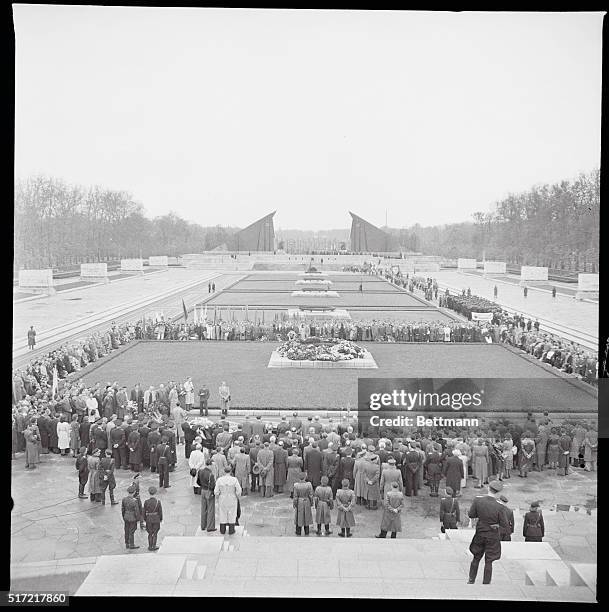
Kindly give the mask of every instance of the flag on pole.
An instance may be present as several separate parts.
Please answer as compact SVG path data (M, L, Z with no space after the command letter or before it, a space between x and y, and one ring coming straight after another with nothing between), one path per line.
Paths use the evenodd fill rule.
M186 323L188 318L188 313L183 297L182 299L182 304L185 321Z
M58 375L57 366L54 366L53 371L52 392L52 396L54 400L58 390Z

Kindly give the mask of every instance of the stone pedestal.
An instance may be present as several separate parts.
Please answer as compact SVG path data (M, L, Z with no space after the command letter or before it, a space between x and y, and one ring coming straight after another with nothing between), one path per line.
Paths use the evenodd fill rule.
M54 284L52 273L52 269L42 269L40 270L20 270L19 275L19 283L18 287L21 292L30 293L36 295L44 294L49 295L55 295L56 291Z
M578 289L575 295L575 300L592 299L599 300L599 274L586 274L580 273L578 276Z

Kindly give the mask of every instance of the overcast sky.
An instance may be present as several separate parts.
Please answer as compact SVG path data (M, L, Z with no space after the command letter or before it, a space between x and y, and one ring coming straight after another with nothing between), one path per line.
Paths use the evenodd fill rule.
M397 227L471 220L471 214L512 193L540 183L573 178L600 165L600 126L602 13L466 13L197 9L15 5L14 10L16 41L16 177L40 172L77 183L130 191L152 217L172 210L190 220L207 225L245 225L276 208L276 228L322 229L350 227L349 209L376 224Z

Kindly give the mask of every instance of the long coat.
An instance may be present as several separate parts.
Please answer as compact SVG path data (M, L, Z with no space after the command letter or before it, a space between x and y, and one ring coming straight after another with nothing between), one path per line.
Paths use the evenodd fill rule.
M383 497L392 489L392 482L398 482L398 489L401 493L403 490L403 480L401 471L395 467L387 467L382 470L379 484L380 488L380 492Z
M70 424L64 421L60 421L57 425L57 430L58 448L61 450L70 449L70 433L71 429Z
M598 445L598 436L597 432L589 431L586 435L584 439L584 461L591 462L597 461Z
M451 488L456 492L460 491L461 486L461 482L465 475L463 463L457 456L450 456L446 461L443 472L446 479L446 486Z
M560 448L559 463L559 468L564 468L568 466L571 446L571 437L566 434L560 437L559 444Z
M190 455L188 462L189 470L196 469L195 476L190 476L190 487L197 487L197 478L198 472L205 464L205 454L200 450L194 450Z
M363 470L364 458L362 457L355 460L353 469L354 479L354 493L357 498L361 498L364 487L364 474Z
M369 501L376 501L381 498L380 493L379 481L380 479L380 468L378 463L378 459L374 458L374 460L370 459L365 459L362 466L363 478L363 488L361 497Z
M302 457L296 455L292 455L287 457L287 477L286 484L284 488L285 492L292 493L294 483L299 482L299 475L303 470L303 461Z
M220 524L234 524L236 521L238 498L242 492L241 487L237 479L229 474L225 474L216 480L214 493L218 501L218 519Z
M307 474L308 481L315 487L319 485L321 481L322 471L323 457L322 453L317 449L313 448L305 455L304 465L304 469Z
M133 464L138 465L142 463L142 445L139 432L137 430L130 432L128 439L127 444L129 452L129 464Z
M30 426L23 431L26 444L25 458L26 462L26 467L33 466L40 462L40 435L36 426Z
M353 527L355 524L355 520L353 510L356 504L356 497L355 492L350 489L338 489L336 495L336 505L338 511L336 525L342 528Z
M287 481L287 463L288 455L287 450L278 446L273 450L274 456L274 485L283 488Z
M295 512L294 517L295 527L309 526L313 523L311 506L312 507L313 501L313 488L310 482L298 481L300 482L295 483L293 489L293 505Z
M77 421L73 421L70 425L70 449L75 450L73 451L78 451L80 447L80 425Z
M402 492L394 489L395 490L388 491L385 496L383 512L380 529L386 532L401 532L401 512L404 506L404 496Z
M473 476L478 479L478 485L482 485L488 478L488 447L481 445L475 445L472 450L472 466Z
M258 453L257 458L257 462L260 469L260 474L259 478L260 486L270 487L274 486L274 455L273 451L266 447L263 447Z
M243 489L245 490L249 489L249 479L251 468L251 464L249 454L239 452L234 459L234 475Z
M331 521L331 511L333 507L333 493L330 486L320 486L315 489L314 500L316 510L315 523L319 525L322 524L329 524Z
M99 457L93 456L89 456L87 459L89 471L89 482L88 480L89 494L94 495L102 492L101 486L100 482L98 469L100 460Z

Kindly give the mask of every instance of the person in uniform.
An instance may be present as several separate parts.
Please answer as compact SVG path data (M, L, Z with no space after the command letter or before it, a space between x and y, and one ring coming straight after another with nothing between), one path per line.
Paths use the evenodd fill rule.
M283 440L278 443L273 450L274 458L274 492L279 494L284 492L284 488L287 481L287 465L288 453L284 446Z
M100 485L98 468L100 460L100 455L102 451L97 449L87 458L89 474L88 487L91 502L101 502L101 485Z
M151 423L151 430L148 436L148 441L150 452L150 469L153 474L157 471L158 459L156 448L160 443L162 438L157 423Z
M503 509L506 515L506 517L509 527L508 531L502 528L500 530L500 537L501 541L511 541L511 536L514 532L514 528L515 524L514 519L514 513L512 509L507 506L508 498L504 495L500 495L498 499L503 506Z
M214 493L218 500L218 507L220 527L220 533L225 535L227 524L229 528L228 534L231 535L235 533L235 524L237 519L238 499L241 494L241 488L237 479L230 474L232 467L226 466L224 475L218 478L215 485Z
M314 492L314 506L316 510L315 522L317 525L317 529L316 533L318 536L322 534L321 527L323 523L325 526L325 535L328 536L333 532L330 531L331 515L331 511L333 508L333 492L331 486L329 486L329 480L327 476L322 476L320 486L317 487Z
M200 469L197 476L197 484L200 489L201 495L201 531L211 532L216 531L215 524L215 496L214 492L216 480L211 468L211 458L207 458L205 466Z
M492 577L492 563L501 558L501 550L500 529L508 530L509 527L503 507L497 499L503 488L503 484L498 481L491 481L488 486L488 495L476 496L473 501L468 514L471 519L477 519L475 532L469 548L474 557L470 566L468 584L474 584L477 574L480 561L485 556L485 563L483 577L483 584L490 584Z
M142 448L139 431L138 432L137 428L130 432L127 441L129 458L128 460L130 469L135 472L140 472L142 461Z
M121 510L124 523L124 529L125 545L127 549L136 549L140 547L134 544L134 535L137 528L137 524L141 518L139 506L134 498L135 488L134 486L130 486L127 491L129 495L122 499L122 506Z
M333 495L335 496L339 486L343 479L348 479L350 488L354 488L354 468L355 460L353 456L354 452L351 447L346 447L343 456L340 458L337 476L334 481L333 490Z
M159 475L159 488L168 488L172 485L169 484L169 464L171 460L171 451L167 443L168 438L164 435L160 444L158 444L155 450L155 454L157 462L157 467Z
M444 533L446 529L457 529L460 521L460 509L458 501L455 496L455 491L450 486L446 486L445 491L446 495L441 498L440 507L440 513L441 532Z
M388 533L390 531L392 540L397 538L397 532L401 532L401 513L404 507L404 496L399 487L398 481L394 480L391 484L391 489L386 492L384 499L383 513L380 528L380 533L374 537L384 539Z
M302 471L299 477L299 481L294 484L293 491L293 504L294 512L295 532L297 536L301 536L303 526L305 535L309 535L309 529L311 524L313 524L312 512L313 498L313 488L310 482L306 481L306 474Z
M23 433L26 445L25 453L26 469L35 469L40 461L40 439L41 437L36 423L36 419L32 418L30 421L30 425L25 429Z
M28 346L29 350L34 350L36 342L36 332L34 328L34 326L31 326L27 333L28 342Z
M569 475L569 460L571 445L571 437L567 433L565 429L561 429L561 436L559 440L560 453L559 456L559 461L558 465L560 470L564 469L564 475ZM560 471L557 475L561 475Z
M100 487L101 491L101 501L102 505L105 505L105 496L106 490L108 488L111 505L116 505L119 503L114 500L114 490L116 486L114 471L115 466L111 451L108 449L104 452L105 456L101 458L98 466Z
M523 535L525 539L525 542L541 542L545 534L545 526L539 502L536 501L531 503L529 511L525 515L523 521Z
M269 442L265 442L263 447L257 454L256 464L258 465L259 471L260 488L262 489L263 497L273 497L274 477L274 453L269 447Z
M363 486L362 497L364 502L368 509L378 509L378 501L381 495L379 486L380 476L380 467L378 455L374 454L374 447L370 445L366 454L362 465L363 479Z
M526 431L521 439L521 446L519 456L519 463L520 477L528 477L528 473L532 466L535 452L535 443L531 436L530 432Z
M199 401L200 405L199 408L200 412L200 416L208 416L208 402L210 395L210 391L204 383L199 390Z
M109 440L112 450L112 454L114 459L115 465L123 469L128 469L125 430L123 426L119 425L111 430Z
M461 454L458 449L454 449L449 455L444 464L443 473L446 479L446 486L451 488L454 492L457 497L460 493L461 484L462 480L465 476L464 465L457 453Z
M382 470L379 487L380 487L380 492L384 500L387 493L391 491L393 482L397 483L399 492L403 492L403 481L401 472L396 466L396 459L392 456L387 459L387 466Z
M89 475L89 471L86 453L86 447L82 446L76 459L75 464L76 470L78 471L79 485L79 492L78 497L81 499L86 499L87 497L84 492L85 486L87 484Z
M220 404L222 416L227 417L230 406L231 395L230 394L230 390L227 384L223 381L219 388Z
M247 497L249 489L249 481L251 469L250 457L244 446L241 446L238 453L235 455L232 463L234 471L234 475L237 479L242 489L242 495Z
M342 488L337 491L336 496L336 506L338 511L336 524L341 530L338 535L341 537L352 537L351 528L355 526L355 520L353 510L356 504L356 499L354 491L349 488L349 480L345 479L342 482Z
M157 489L152 485L148 490L150 497L143 503L143 516L148 534L148 550L155 551L159 548L156 544L158 534L163 518L161 501L156 498Z
M192 410L194 403L194 386L192 382L192 378L188 377L184 383L183 387L185 394L184 396L185 410L188 411Z

